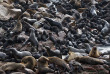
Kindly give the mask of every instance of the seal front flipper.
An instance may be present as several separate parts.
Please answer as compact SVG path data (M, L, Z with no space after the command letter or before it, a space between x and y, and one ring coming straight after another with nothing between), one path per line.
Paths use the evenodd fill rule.
M30 38L23 43L21 48L25 46L30 40Z

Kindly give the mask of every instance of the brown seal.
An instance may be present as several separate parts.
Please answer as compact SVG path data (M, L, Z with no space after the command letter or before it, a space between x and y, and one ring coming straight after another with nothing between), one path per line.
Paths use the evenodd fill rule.
M12 63L7 63L1 66L0 69L4 71L8 71L19 70L24 70L25 68L25 66L24 65L19 63L11 62Z
M67 54L69 54L65 59L66 62L68 62L72 60L75 60L73 59L77 57L77 55L73 52L69 51L69 53Z
M103 61L99 59L86 56L82 56L84 57L76 57L75 60L82 63L89 64L93 65L104 64L104 61Z
M51 56L56 56L60 58L62 58L61 52L58 50L51 50L49 46L47 46L45 47L47 52L48 56L53 57Z
M100 53L101 54L97 49L97 47L93 47L89 54L90 57L92 57L96 58L100 57Z
M22 31L22 25L21 20L18 20L17 24L16 25L12 31L10 32L11 34L16 33L18 33Z
M48 67L48 63L49 59L47 57L41 56L38 60L38 70L40 74L53 73L54 71Z
M63 67L63 68L68 70L69 72L70 69L66 62L64 60L57 57L48 57L50 63L52 63L58 66Z
M25 65L26 68L33 69L37 64L37 62L35 58L31 56L28 56L24 57L21 61L21 63Z

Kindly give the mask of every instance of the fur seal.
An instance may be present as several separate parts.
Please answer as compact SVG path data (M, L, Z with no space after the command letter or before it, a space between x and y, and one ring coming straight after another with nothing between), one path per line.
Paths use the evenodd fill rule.
M7 71L8 71L21 70L25 70L25 66L24 65L19 63L11 62L12 63L7 63L1 66L0 69L6 72Z
M62 58L61 52L58 50L51 50L49 46L45 46L46 50L47 48L47 53L50 57L55 56L60 57L58 58Z
M32 42L30 43L37 48L38 51L38 41L36 36L35 35L35 30L32 28L30 28L31 31L29 39L24 42L22 46L23 48L28 42Z
M100 65L104 64L104 61L103 61L99 59L86 56L82 56L84 57L76 57L75 60L79 62L87 64L95 65L102 64Z
M6 53L0 52L0 60L5 60L7 56Z
M26 74L22 72L11 72L13 73L9 73L12 74Z
M110 29L110 25L106 20L102 19L101 20L103 23L104 21L104 26L102 30L101 29L101 33L103 36L107 35L110 30L109 27Z
M16 59L21 59L26 56L32 56L32 54L28 51L19 51L15 49L17 48L9 48L9 52L10 50Z
M86 50L86 53L90 54L88 53L91 51L91 47L90 44L86 43L83 44Z
M53 73L54 71L48 67L48 63L49 59L46 57L42 56L38 59L38 69L40 74Z
M64 60L57 57L48 57L50 63L52 63L58 66L62 67L68 71L70 70L69 66L67 64Z
M97 16L96 8L95 5L92 5L90 8L90 12L92 16Z
M43 31L42 36L41 34L41 38L43 41L47 41L48 37L48 35L46 31Z
M49 39L55 44L56 44L56 40L52 35L52 33L49 33Z
M81 7L81 1L79 0L70 0L69 2L70 4L75 6L75 8L77 8Z
M31 24L35 23L37 20L36 19L32 19L25 17L24 16L23 20Z
M85 53L85 50L83 49L77 49L71 46L68 46L68 50L73 51L71 52L76 52Z
M33 0L8 0L8 3L11 4L14 2L15 3L21 3L21 2L25 3L31 1L29 2L33 3Z
M59 31L58 27L55 26L51 26L50 29L51 31L55 32L58 37L59 35L59 33L58 35Z
M62 30L62 24L58 22L54 21L51 19L47 17L44 18L44 19L49 22L50 25L52 26L56 26L60 29Z
M21 20L18 20L18 21L16 25L12 31L10 33L12 34L15 33L13 34L18 33L22 31L22 25Z
M80 71L84 70L82 65L78 62L74 60L70 60L72 61L69 61L69 65L71 69L70 73L71 71L71 73L76 72L82 72Z
M68 62L72 60L75 60L73 59L77 57L77 55L73 52L69 51L68 54L69 54L64 60Z
M30 69L34 69L34 68L37 64L37 62L35 58L31 56L27 56L23 58L22 57L21 63L25 65L25 67Z
M99 55L102 54L98 51L96 46L94 46L90 52L89 55L91 57L97 58L101 56Z

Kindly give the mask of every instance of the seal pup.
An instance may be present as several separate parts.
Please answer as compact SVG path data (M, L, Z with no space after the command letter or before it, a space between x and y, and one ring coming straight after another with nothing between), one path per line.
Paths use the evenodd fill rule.
M56 57L48 57L50 63L52 63L63 68L68 71L70 70L69 66L67 64L63 59Z
M31 56L24 56L26 57L22 58L21 63L25 65L25 67L30 69L34 69L34 68L37 64L37 62L35 58Z
M100 64L100 65L104 64L104 61L100 59L95 58L86 56L82 56L84 57L76 57L75 60L79 62L87 64L96 65Z
M17 48L9 48L8 50L12 52L12 53L16 59L21 59L26 56L32 56L32 54L28 51L19 51L15 49Z
M102 54L98 51L96 46L94 46L90 52L89 55L91 57L97 58L101 56L99 55Z
M46 50L47 50L47 54L51 57L54 56L58 56L56 57L62 58L61 52L60 51L56 49L57 50L51 50L49 46L45 46Z
M42 56L38 59L37 63L38 67L38 70L40 74L53 73L54 71L48 67L48 63L49 59L46 57Z
M38 41L36 36L35 35L35 30L32 28L29 29L31 30L30 37L28 38L29 39L25 41L22 46L23 47L29 42L31 42L32 45L37 48L38 51Z

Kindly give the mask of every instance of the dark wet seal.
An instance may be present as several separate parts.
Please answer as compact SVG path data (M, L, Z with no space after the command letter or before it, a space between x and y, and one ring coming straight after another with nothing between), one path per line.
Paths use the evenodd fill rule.
M40 74L53 73L55 71L53 70L48 67L48 63L49 59L46 57L42 56L38 59L38 64L37 62L38 66L38 69Z
M11 39L6 39L6 40L3 45L4 50L7 46L14 44L13 43L15 42Z
M35 35L35 30L32 28L30 28L31 31L29 39L24 42L22 46L23 47L29 42L31 42L32 46L36 47L38 51L38 41L36 36Z
M51 19L47 17L44 18L44 19L49 22L50 25L52 26L56 26L60 29L62 30L62 26L63 27L61 23L54 21Z
M21 59L26 56L32 56L32 54L28 51L19 51L15 48L10 48L6 50L10 51L8 52L12 52L12 53L16 59Z
M29 5L29 9L33 9L34 10L38 9L38 4L36 3L32 3L34 4Z
M32 53L32 55L35 59L39 59L41 56L41 54L36 52L34 53Z
M23 29L27 32L29 32L29 29L32 28L36 31L36 28L32 26L32 25L27 22L23 20L24 27L26 27Z
M102 30L101 29L101 33L104 37L105 36L109 33L110 29L109 30L110 26L110 25L106 20L102 19L101 20L104 24L104 26Z
M68 50L73 51L71 52L76 52L85 53L85 50L83 49L78 49L71 46L68 46Z
M56 40L52 35L52 33L49 33L49 39L55 44L56 44Z
M21 63L25 65L25 67L31 69L35 69L33 68L37 65L37 61L34 57L30 56L24 56L26 57L22 58Z
M46 31L43 31L42 35L41 36L41 40L46 41L47 41L48 37L48 35Z
M21 43L25 41L25 38L21 36L15 36L13 41L17 43Z
M1 61L5 60L8 56L9 55L5 55L7 54L3 52L0 52L0 59Z
M84 72L84 69L82 65L78 62L74 60L70 60L72 61L69 61L69 65L71 69L70 71L71 73L76 72L80 72L80 74L83 70Z
M62 56L60 50L55 49L57 50L51 50L49 46L45 46L45 47L47 51L47 53L49 57L56 56L60 58L62 58Z
M46 3L50 3L50 0L37 0L37 2Z

